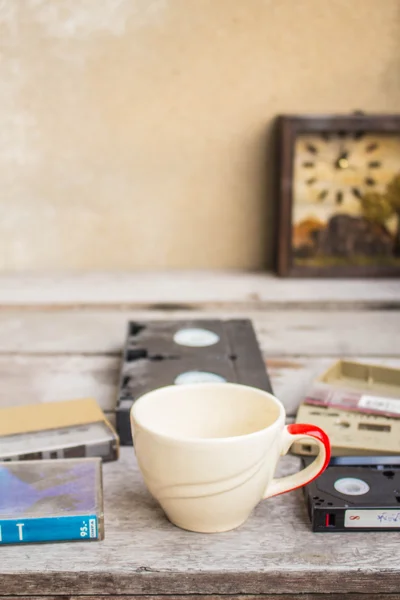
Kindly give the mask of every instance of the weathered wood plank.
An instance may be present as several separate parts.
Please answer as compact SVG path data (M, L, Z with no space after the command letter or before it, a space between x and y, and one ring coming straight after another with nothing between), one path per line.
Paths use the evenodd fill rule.
M385 280L334 280L313 279L305 280L282 279L270 274L227 271L163 271L161 272L109 273L96 272L68 274L1 274L0 279L0 305L13 306L99 305L108 304L114 305L177 304L250 303L281 304L306 303L343 303L359 305L398 305L400 301L400 281L391 279Z
M400 572L398 566L397 533L372 533L319 535L311 532L302 493L297 491L261 502L245 525L234 531L222 534L204 535L182 531L170 524L146 490L137 469L133 449L124 448L118 463L104 464L106 540L98 543L70 543L54 545L3 547L1 553L0 590L3 595L113 595L206 594L248 595L255 594L274 595L338 592L338 585L341 593L397 594L400 587ZM287 457L280 462L279 474L286 474L298 468L298 458Z
M104 569L98 573L92 574L80 570L75 573L63 571L56 574L44 573L40 578L36 574L0 575L0 580L7 587L22 591L31 599L30 589L34 595L43 590L43 597L48 598L47 589L56 597L68 598L71 593L77 598L86 599L89 594L100 600L112 596L123 599L128 597L141 598L145 595L167 599L171 596L160 591L170 590L172 594L180 593L184 597L192 597L195 593L204 589L204 595L216 598L235 598L245 595L255 598L264 597L277 599L298 600L320 598L331 599L331 590L343 590L336 598L371 600L398 599L399 576L395 568L389 571L376 569L375 571L353 570L341 570L325 572L319 570L309 569L300 573L288 567L286 571L277 570L268 574L253 572L237 571L233 573L209 572L184 573L174 572L157 573L148 568L144 571L116 573L111 569ZM306 595L304 588L314 590ZM347 589L357 591L348 595ZM247 590L238 594L237 590ZM10 597L19 598L18 594Z
M105 411L111 411L115 408L119 370L119 358L103 356L45 355L0 355L0 407L30 404L41 402L53 402L77 398L94 397Z
M248 318L252 319L265 356L319 356L323 355L338 356L347 355L370 356L400 356L400 341L395 333L400 331L400 311L331 311L273 311L269 312L247 311L211 310L206 312L198 311L190 312L190 318ZM123 345L127 321L131 319L144 320L155 318L165 319L165 311L88 310L37 311L9 310L0 312L0 353L32 353L119 354ZM170 319L188 319L186 311L173 311L167 314Z
M106 413L115 411L120 360L119 356L75 355L42 355L0 355L0 407L40 402L49 402L82 397L94 397ZM277 356L267 358L268 369L275 394L282 401L289 417L294 415L307 390L313 379L322 373L335 359L334 357L318 357L306 358ZM351 357L356 360L400 368L400 358L364 357Z
M304 594L298 595L296 591L292 594L252 595L234 595L224 596L225 600L229 600L231 598L235 600L334 600L341 600L344 598L348 600L400 600L400 594L371 594L367 593L355 594L338 594L334 593L320 594ZM170 595L166 594L157 596L139 595L134 596L120 595L106 595L107 600L188 600L188 595ZM46 596L46 600L104 600L105 596L101 595L69 596L61 596L54 595L50 596ZM43 596L3 596L0 594L2 600L33 600L43 600ZM189 600L222 600L222 597L218 595L191 595Z

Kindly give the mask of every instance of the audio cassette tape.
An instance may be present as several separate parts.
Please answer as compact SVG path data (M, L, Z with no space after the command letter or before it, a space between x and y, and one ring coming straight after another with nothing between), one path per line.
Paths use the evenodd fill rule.
M0 461L6 461L100 457L104 461L117 460L119 453L119 438L95 399L82 399L8 407L0 409Z
M104 536L104 521L102 467L100 458L80 458L76 459L40 460L0 462L0 547L4 544L75 541L89 541L102 540Z
M385 367L380 365L366 364L343 360L339 360L335 363L313 383L306 396L305 403L335 409L339 409L367 414L375 414L380 416L400 418L400 369Z
M320 427L330 436L332 456L349 455L381 455L400 454L400 420L373 414L356 413L324 406L317 406L302 404L297 411L296 423L310 423ZM299 440L293 444L291 451L296 454L305 455L314 455L318 453L317 445L307 440Z
M116 414L118 434L122 445L132 445L130 421L130 410L135 400L145 393L163 386L205 382L231 382L256 387L272 393L272 391L265 364L250 320L221 320L189 319L176 321L129 322L123 357Z
M352 531L400 531L400 456L376 457L368 456L345 456L332 458L328 467L319 477L303 488L313 531L317 532ZM304 457L303 462L307 466L312 459Z

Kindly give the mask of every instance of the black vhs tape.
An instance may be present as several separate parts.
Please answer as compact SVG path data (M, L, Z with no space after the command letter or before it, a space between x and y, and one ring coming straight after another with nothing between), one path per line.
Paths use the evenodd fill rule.
M207 382L231 382L256 387L272 393L271 386L262 355L250 320L223 320L188 319L176 321L129 322L123 357L116 414L117 418L117 429L122 445L132 445L130 421L130 410L135 400L148 391L161 387L176 384Z
M377 457L369 456L343 456L332 458L324 473L305 487L304 492L312 525L312 530L316 532L353 531L391 531L400 530L400 456ZM305 466L311 462L311 458L303 458Z

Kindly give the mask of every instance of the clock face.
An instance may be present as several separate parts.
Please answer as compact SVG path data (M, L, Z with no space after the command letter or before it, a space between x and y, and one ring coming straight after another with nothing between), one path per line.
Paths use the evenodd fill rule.
M292 258L295 265L304 266L372 265L377 264L395 265L400 264L400 134L339 133L305 134L297 137L294 146L294 166L292 186Z
M374 192L383 193L386 186L400 170L400 136L389 135L352 133L334 134L309 134L298 137L295 146L293 192L293 221L297 223L311 216L326 223L330 215L340 212L356 216L362 215L362 206L360 201L366 193Z

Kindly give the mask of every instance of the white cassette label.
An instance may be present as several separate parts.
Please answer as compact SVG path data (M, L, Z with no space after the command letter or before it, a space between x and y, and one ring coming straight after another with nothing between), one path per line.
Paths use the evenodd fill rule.
M96 519L89 519L89 530L90 538L97 538L97 534Z
M379 509L363 510L349 509L345 511L344 526L348 528L363 528L367 527L372 528L400 528L400 510L392 509Z
M385 397L367 395L363 395L358 402L358 406L364 408L368 408L372 410L376 410L384 412L389 412L397 414L400 414L400 399Z

